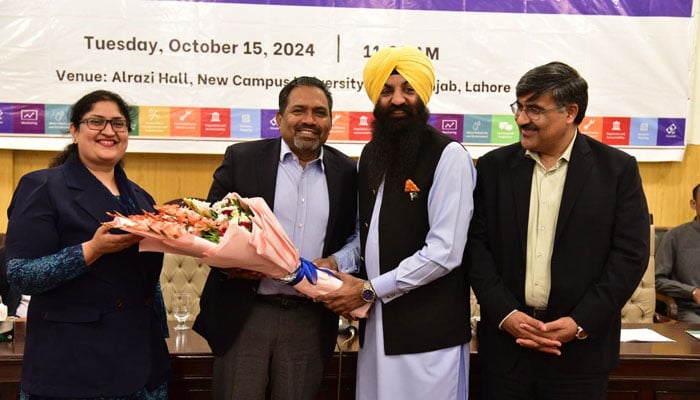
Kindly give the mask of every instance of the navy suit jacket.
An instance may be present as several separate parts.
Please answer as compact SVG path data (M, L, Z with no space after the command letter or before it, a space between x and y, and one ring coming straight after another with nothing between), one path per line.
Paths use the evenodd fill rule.
M551 290L547 308L549 320L570 316L589 333L589 339L572 341L562 345L562 356L550 356L556 369L584 372L605 372L617 367L619 360L620 310L637 286L648 264L649 250L649 214L636 161L632 156L578 133L574 144L565 183L556 227L551 265ZM475 210L466 249L471 281L481 307L481 319L478 325L479 354L486 370L505 372L512 366L523 351L530 351L516 344L513 337L498 328L498 324L514 309L522 309L525 305L525 279L527 234L530 193L534 161L527 157L519 142L490 152L479 159L477 165L477 185L475 191Z
M223 274L213 270L209 275L200 300L200 312L193 326L196 331L206 338L214 354L222 355L230 348L244 324L255 299L259 284L259 280L237 279L230 279ZM262 197L274 211L275 188L281 147L281 138L234 144L227 148L222 165L214 172L214 180L208 196L208 201L217 201L230 192L235 192L244 197ZM329 213L324 245L323 256L326 257L342 248L355 229L357 213L357 201L356 162L351 158L329 146L324 146L323 160L329 196ZM337 336L338 316L326 309L321 337L324 356L329 356L333 350Z
M76 277L67 277L61 270L61 260L54 257L45 261L42 271L8 271L10 279L20 292L32 295L27 318L27 334L22 370L22 389L31 394L64 397L98 397L130 394L146 386L162 384L168 379L169 361L162 323L154 307L156 290L162 263L162 253L140 253L136 245L121 252L103 255ZM81 243L91 239L100 223L112 220L105 212L125 211L116 199L78 160L75 154L61 166L29 173L20 180L8 210L9 220L6 242L7 259L34 259L55 254L68 247L76 254ZM127 182L137 209L152 210L155 202L151 196L132 182ZM33 291L24 278L32 273L62 281L51 289Z

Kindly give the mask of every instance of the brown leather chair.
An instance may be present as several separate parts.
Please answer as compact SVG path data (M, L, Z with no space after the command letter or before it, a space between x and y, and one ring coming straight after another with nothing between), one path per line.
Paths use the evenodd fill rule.
M192 305L190 318L187 320L190 324L196 317L200 311L199 302L204 285L210 271L210 267L208 265L201 263L195 258L187 256L165 253L163 261L163 266L160 277L160 281L166 308L166 312L168 320L174 320L171 305L172 294L175 292L183 292L190 293L192 297ZM164 204L176 204L181 206L185 205L181 198L168 201Z
M210 270L209 266L201 263L195 258L187 256L165 253L163 261L163 266L160 277L160 282L166 307L166 311L168 320L175 320L170 304L173 292L185 292L192 294L192 307L189 322L194 321L200 310L199 305L199 300Z
M637 288L621 310L622 323L650 323L654 322L656 305L655 275L655 240L656 230L654 225L650 223L650 254L647 268Z

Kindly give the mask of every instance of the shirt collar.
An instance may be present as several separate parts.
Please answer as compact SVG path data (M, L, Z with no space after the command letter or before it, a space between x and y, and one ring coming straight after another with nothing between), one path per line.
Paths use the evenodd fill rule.
M573 145L578 134L578 130L577 129L574 135L567 147L558 160L557 165L563 160L568 163L571 157L571 154L573 149ZM526 149L525 155L531 158L540 164L539 154L533 151Z
M293 160L296 162L298 162L297 156L293 153L291 149L285 141L285 140L281 139L280 156L280 162L283 163L286 161ZM323 172L324 170L324 162L323 164L324 149L322 145L320 151L320 152L318 157L314 160L310 161L307 165L318 164Z

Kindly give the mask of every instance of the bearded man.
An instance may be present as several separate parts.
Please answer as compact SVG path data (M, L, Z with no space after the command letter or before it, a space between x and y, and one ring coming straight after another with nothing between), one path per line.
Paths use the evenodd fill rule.
M365 147L360 158L358 173L360 240L363 259L359 278L340 273L345 285L321 299L329 308L349 318L349 312L367 302L373 304L368 318L361 321L361 348L358 356L357 399L466 399L468 395L469 344L470 336L469 286L462 258L473 208L473 192L476 175L471 157L461 144L454 141L427 124L429 113L426 107L432 93L435 78L431 62L419 49L411 47L382 49L369 59L364 71L365 89L375 107L372 139Z

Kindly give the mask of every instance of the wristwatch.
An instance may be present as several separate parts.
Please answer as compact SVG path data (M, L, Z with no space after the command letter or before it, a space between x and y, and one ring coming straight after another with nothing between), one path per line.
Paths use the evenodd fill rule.
M576 329L575 337L580 340L583 340L587 338L588 337L588 333L580 326L577 326L577 331Z
M363 284L363 288L361 292L361 296L364 301L368 303L372 303L374 302L376 298L376 294L369 280L365 280Z

